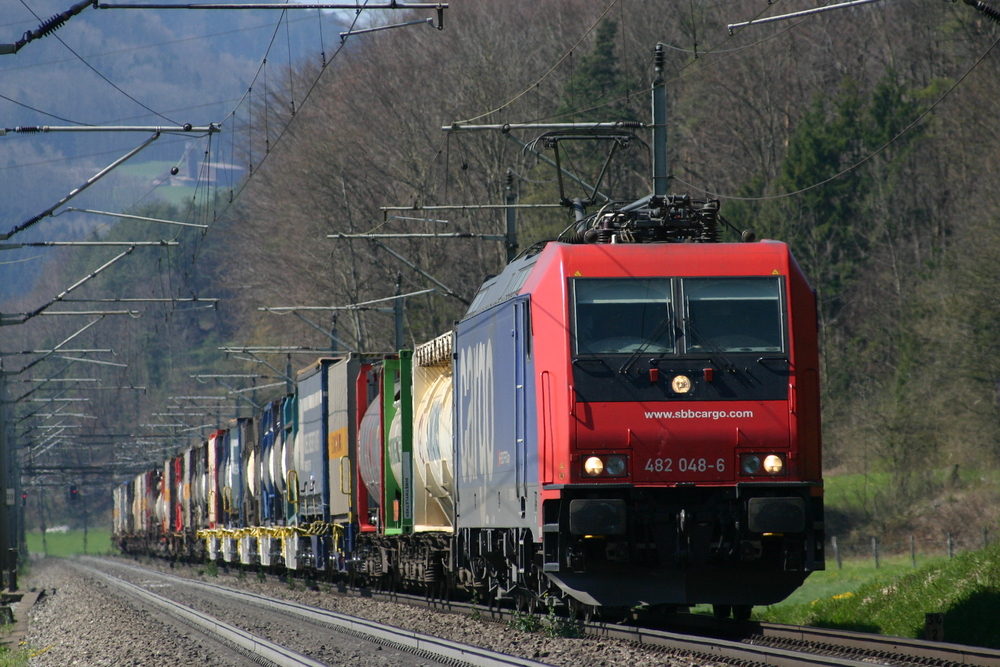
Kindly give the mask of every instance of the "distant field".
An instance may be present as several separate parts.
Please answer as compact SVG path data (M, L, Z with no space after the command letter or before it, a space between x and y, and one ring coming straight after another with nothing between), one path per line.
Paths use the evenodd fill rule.
M86 554L104 554L112 551L110 536L110 531L106 529L93 529L88 531L85 539L83 530L71 530L63 532L46 531L44 545L41 532L33 531L27 533L26 540L29 553L59 557L63 557Z
M176 163L169 161L155 161L155 160L126 165L122 168L120 173L122 177L142 184L143 190L148 189L154 180L167 177L170 169ZM181 206L191 201L192 197L197 193L197 188L189 186L171 186L165 184L155 188L154 197L170 204Z
M887 492L893 483L892 477L889 473L879 472L868 472L834 475L826 475L824 482L824 503L828 509L844 511L862 506L877 494ZM957 484L965 488L976 488L982 486L994 487L1000 483L1000 470L964 468L959 469L948 466L936 470L933 475L933 480L943 488L953 487Z

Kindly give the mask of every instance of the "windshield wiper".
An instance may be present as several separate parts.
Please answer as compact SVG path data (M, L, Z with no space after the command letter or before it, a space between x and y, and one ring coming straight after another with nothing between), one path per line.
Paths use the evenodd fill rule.
M710 342L708 338L703 335L690 317L686 316L684 320L685 331L692 334L701 341L700 345L707 349L711 361L721 369L733 372L736 367L728 358L722 348L717 344ZM690 352L690 346L686 350ZM724 362L720 364L718 360Z
M630 356L622 366L618 372L623 375L627 374L636 361L648 348L655 341L669 328L673 321L672 312L672 308L668 306L667 311L663 318L657 327L635 351ZM676 349L676 333L675 331L674 342L674 349Z

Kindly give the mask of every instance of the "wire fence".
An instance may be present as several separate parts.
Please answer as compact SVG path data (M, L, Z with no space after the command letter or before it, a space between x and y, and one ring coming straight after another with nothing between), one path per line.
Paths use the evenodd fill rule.
M919 536L911 535L898 538L886 538L874 535L866 538L846 538L831 536L828 541L827 566L842 569L844 560L871 560L877 569L883 562L891 559L895 564L907 559L914 567L926 559L943 557L952 558L962 552L979 550L988 547L994 539L994 530L987 525L977 529L971 527L961 530L945 532L938 536Z

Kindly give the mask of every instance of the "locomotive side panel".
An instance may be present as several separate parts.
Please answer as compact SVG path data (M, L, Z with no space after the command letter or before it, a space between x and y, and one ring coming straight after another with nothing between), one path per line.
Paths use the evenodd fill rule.
M460 322L456 328L454 390L455 428L455 474L459 525L464 528L481 527L520 527L537 530L538 476L539 456L535 425L532 342L530 336L529 301L520 296Z
M793 257L789 265L788 282L790 319L797 324L792 331L791 343L793 347L796 364L794 376L794 410L790 412L792 433L798 444L800 474L803 479L819 482L822 478L821 456L822 452L820 417L820 405L818 335L818 318L815 294L809 285Z

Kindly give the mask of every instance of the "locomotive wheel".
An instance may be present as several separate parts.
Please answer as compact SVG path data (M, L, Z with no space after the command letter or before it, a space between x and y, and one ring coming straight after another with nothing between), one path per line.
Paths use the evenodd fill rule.
M719 604L713 604L713 616L717 619L721 620L730 618L734 609L731 605Z
M750 620L752 609L752 605L735 605L733 608L733 614L734 620L744 622Z

